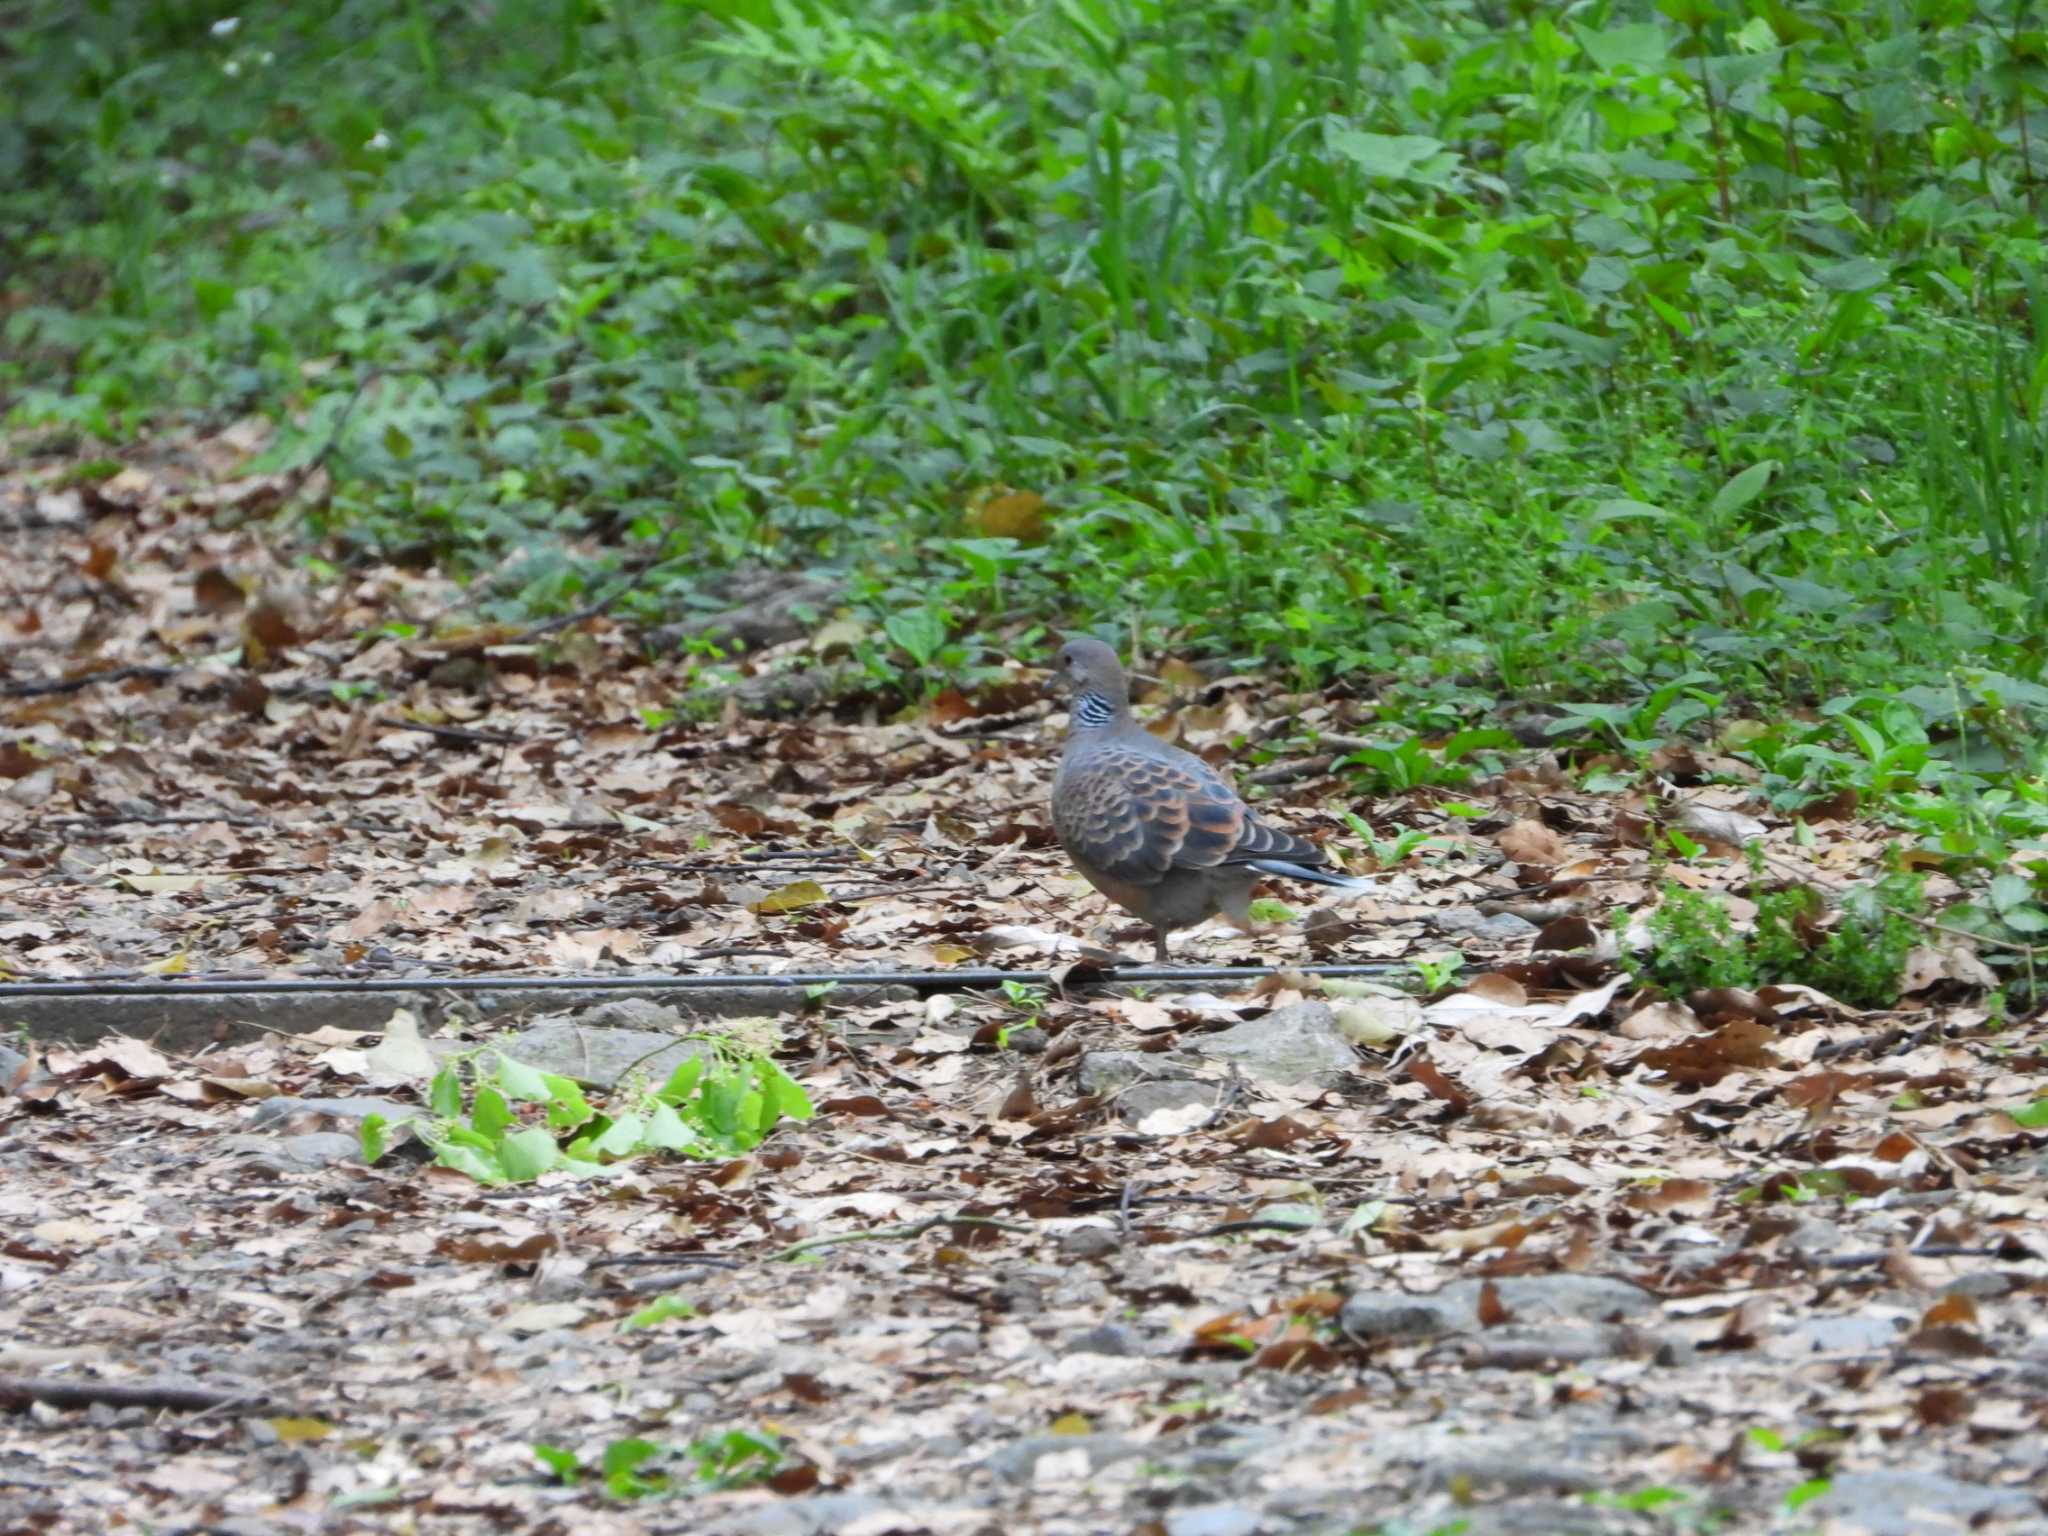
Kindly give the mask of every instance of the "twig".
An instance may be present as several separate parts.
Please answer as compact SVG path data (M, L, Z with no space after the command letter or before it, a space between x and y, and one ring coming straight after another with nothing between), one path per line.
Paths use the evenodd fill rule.
M710 1267L734 1269L743 1267L743 1260L705 1254L683 1253L647 1253L605 1257L589 1260L586 1267L594 1269L605 1267Z
M1951 1244L1933 1244L1901 1250L1900 1256L1911 1259L1980 1257L1999 1258L2015 1263L2039 1257L2015 1242L1986 1247ZM1783 1254L1777 1257L1814 1268L1843 1269L1881 1265L1893 1256L1891 1251L1833 1255Z
M766 1262L784 1262L822 1248L848 1242L873 1241L900 1241L912 1239L938 1227L963 1226L995 1230L1024 1235L1034 1235L1038 1228L985 1217L957 1215L932 1217L918 1222L891 1228L835 1234L804 1240L769 1255Z
M1281 1231L1301 1235L1315 1230L1315 1225L1305 1225L1298 1221L1273 1218L1250 1218L1222 1223L1188 1235L1185 1242L1258 1231Z
M145 815L116 812L98 814L54 816L40 819L38 824L43 826L94 825L111 827L127 825L204 825L217 823L242 827L267 827L272 824L268 819L204 813Z
M1272 786L1318 775L1328 771L1335 761L1335 755L1326 753L1306 758L1271 764L1245 775L1245 782L1259 786Z
M130 665L61 679L33 681L0 685L0 697L35 697L73 693L103 683L145 678L156 681L166 680L189 668L178 666L149 665Z
M0 1375L0 1405L20 1408L38 1402L61 1408L80 1408L100 1404L115 1406L204 1411L228 1407L245 1407L253 1411L276 1406L264 1393L252 1390L220 1390L167 1382L118 1383L85 1379L41 1378Z
M503 733L429 724L392 716L379 716L377 723L401 730L419 732L443 739L471 744L504 746L523 745L527 739Z

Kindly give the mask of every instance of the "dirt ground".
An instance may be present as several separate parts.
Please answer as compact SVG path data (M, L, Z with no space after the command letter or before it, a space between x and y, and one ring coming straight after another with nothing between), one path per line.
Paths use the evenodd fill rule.
M223 999L213 1044L12 1042L0 1051L0 1531L942 1533L2022 1532L2047 1530L2048 1135L2027 1125L2042 1091L2044 1023L1986 1008L1983 961L1951 945L1916 952L1900 1008L1872 1014L1800 987L1662 1001L1631 988L1612 956L1666 878L1739 892L1749 875L1727 856L1653 869L1639 793L1587 794L1575 765L1531 750L1479 783L1368 796L1333 772L1331 744L1369 727L1366 690L1299 697L1150 654L1150 718L1189 747L1247 769L1273 820L1327 842L1380 889L1339 907L1282 889L1296 916L1257 938L1209 928L1176 939L1177 961L1280 964L1438 961L1422 994L1283 973L1255 986L1089 988L1086 964L1145 942L1064 866L1042 808L1061 725L1021 668L1003 685L765 718L741 705L674 713L686 672L601 611L546 631L481 620L456 582L377 566L316 584L259 514L292 487L236 475L256 439L233 428L73 489L47 464L0 482L11 560L0 610L0 980L1056 969L1067 987L930 992L849 1007L824 991L759 1021L695 1021L664 999L551 1023L590 1062L617 1032L750 1031L804 1087L818 1113L721 1162L639 1157L602 1178L487 1187L405 1149L365 1167L356 1135L365 1103L406 1114L425 1087L379 1052L385 1031L276 1032L256 1001ZM1849 815L1804 829L1757 804L1729 762L1675 750L1661 766L1667 799L1762 840L1776 875L1832 891L1873 874L1889 831ZM427 992L412 1005L441 1051L508 1040ZM1419 828L1439 842L1379 871L1343 811L1384 839ZM766 645L755 668L845 645L822 628Z

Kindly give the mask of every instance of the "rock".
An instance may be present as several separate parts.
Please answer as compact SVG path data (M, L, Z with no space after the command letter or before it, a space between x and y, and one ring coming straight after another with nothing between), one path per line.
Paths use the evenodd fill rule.
M1407 1298L1400 1299L1384 1296L1355 1295L1347 1300L1340 1312L1340 1326L1348 1333L1360 1339L1424 1337L1457 1331L1447 1322L1447 1315L1434 1306ZM1476 1326L1476 1311L1471 1322Z
M1117 1233L1111 1229L1100 1227L1085 1227L1066 1231L1059 1237L1059 1250L1063 1258L1071 1260L1088 1260L1105 1258L1117 1252L1121 1245Z
M1186 1080L1184 1069L1176 1067L1171 1058L1163 1054L1131 1051L1091 1051L1082 1056L1077 1067L1077 1084L1085 1094L1111 1093L1138 1082L1168 1079Z
M1262 1530L1262 1518L1259 1513L1243 1506L1231 1504L1213 1504L1175 1512L1166 1516L1163 1522L1166 1536L1255 1536Z
M1487 915L1465 909L1450 909L1432 916L1432 924L1439 933L1466 936L1503 943L1527 939L1540 931L1537 925L1510 913L1498 913Z
M1223 1092L1222 1084L1183 1079L1137 1083L1117 1094L1116 1105L1120 1117L1129 1125L1151 1135L1179 1135L1208 1121Z
M253 1158L261 1166L282 1172L330 1166L337 1163L360 1159L360 1140L357 1134L338 1131L318 1131L289 1136L260 1133L231 1134L221 1139L221 1150Z
M1774 1358L1793 1358L1817 1354L1855 1353L1889 1349L1905 1335L1911 1319L1896 1309L1877 1312L1802 1317L1760 1339L1759 1348Z
M505 1055L533 1068L604 1088L614 1087L629 1070L634 1070L658 1087L684 1060L710 1053L711 1046L703 1040L680 1039L670 1033L635 1029L596 1028L567 1017L539 1021L499 1047Z
M572 1015L536 1019L534 1024L562 1022L579 1024L587 1028L632 1029L669 1034L686 1031L690 1023L676 1006L659 1003L649 998L625 997L605 1001Z
M1066 1354L1093 1354L1124 1357L1139 1356L1147 1353L1143 1338L1135 1329L1123 1324L1110 1323L1096 1326L1077 1336L1066 1345Z
M1514 1370L1547 1370L1562 1366L1615 1357L1646 1357L1664 1354L1676 1348L1654 1334L1638 1327L1573 1324L1551 1324L1528 1327L1509 1325L1486 1329L1472 1336L1459 1339L1453 1347L1460 1352L1468 1368L1490 1368Z
M1961 1276L1943 1286L1943 1294L1968 1296L1973 1299L1995 1299L2008 1295L2017 1287L2010 1277L1994 1271L1982 1271Z
M2042 1530L2042 1506L2032 1494L2018 1488L1993 1488L1932 1473L1907 1470L1868 1470L1837 1473L1831 1478L1828 1491L1800 1508L1801 1518L1817 1526L1834 1529L1830 1522L1841 1521L1850 1529L1873 1536L1947 1536L1961 1530L1998 1530L1997 1521L2022 1521L2019 1529Z
M1659 1311L1657 1298L1629 1282L1598 1276L1561 1273L1549 1275L1509 1276L1493 1281L1498 1299L1510 1315L1506 1325L1560 1322L1610 1323ZM1348 1298L1339 1314L1340 1327L1357 1338L1466 1334L1479 1331L1478 1300L1485 1281L1472 1279L1455 1281L1434 1292L1420 1295L1362 1292Z
M283 1138L278 1147L292 1161L306 1167L322 1167L349 1161L361 1161L361 1143L358 1135L333 1131L329 1132L311 1132Z
M864 1530L916 1530L930 1528L923 1518L878 1496L840 1493L788 1499L719 1513L693 1525L708 1536L832 1536L841 1531L857 1527ZM883 1517L901 1513L901 1523L884 1523Z
M27 1063L27 1057L20 1052L4 1044L0 1044L0 1092L5 1092L13 1086L17 1075Z
M424 1106L403 1104L391 1099L370 1095L342 1098L335 1097L303 1098L287 1095L278 1095L258 1102L248 1121L251 1125L261 1128L279 1125L301 1115L319 1116L334 1120L359 1122L378 1114L392 1123L428 1114Z
M1329 1004L1309 999L1277 1010L1258 1020L1243 1023L1217 1033L1191 1038L1186 1045L1191 1052L1232 1062L1249 1076L1286 1084L1312 1081L1326 1085L1358 1067L1357 1053L1339 1031Z
M1006 1482L1029 1483L1038 1480L1041 1458L1072 1458L1077 1465L1084 1461L1086 1472L1096 1472L1116 1462L1148 1454L1148 1446L1121 1436L1100 1433L1076 1435L1041 1434L1024 1437L997 1448L979 1464Z

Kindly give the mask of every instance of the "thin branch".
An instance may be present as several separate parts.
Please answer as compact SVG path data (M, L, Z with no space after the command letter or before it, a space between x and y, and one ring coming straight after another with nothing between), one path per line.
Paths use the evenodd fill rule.
M428 724L393 716L379 716L376 723L401 730L418 732L442 739L469 744L503 746L524 745L527 739L503 733L458 727Z
M144 678L155 681L164 681L190 669L184 667L159 665L131 665L60 679L48 679L17 683L0 684L0 697L38 697L79 692L99 684Z
M57 1408L72 1409L101 1405L204 1411L238 1406L254 1412L278 1407L261 1389L214 1389L169 1382L120 1383L85 1379L24 1377L0 1374L0 1405L17 1408L40 1402Z
M1032 1226L1005 1222L992 1218L958 1215L932 1217L918 1222L891 1228L835 1234L804 1240L769 1255L767 1262L785 1262L823 1248L849 1242L910 1240L938 1227L963 1226L994 1230L1023 1235L1035 1235L1038 1229Z

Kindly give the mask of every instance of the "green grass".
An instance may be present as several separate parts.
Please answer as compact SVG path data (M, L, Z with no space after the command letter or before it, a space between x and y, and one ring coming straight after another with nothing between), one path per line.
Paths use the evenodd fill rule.
M258 410L287 424L280 464L335 446L335 497L311 528L340 559L358 552L490 569L505 611L559 611L626 560L656 560L635 601L648 616L691 604L708 574L741 561L846 567L859 605L899 620L882 661L957 672L1033 644L1032 625L1137 626L1181 650L1265 658L1307 681L1353 678L1411 728L1447 729L1505 700L1639 700L1700 671L1733 703L1807 706L1883 684L2037 704L2048 568L2048 347L2037 332L2044 35L2015 3L1586 5L1088 0L507 1L492 8L377 0L245 14L231 30L188 4L14 0L0 51L0 259L8 421L108 440ZM1000 484L1045 497L1044 534L1012 538L974 510Z

